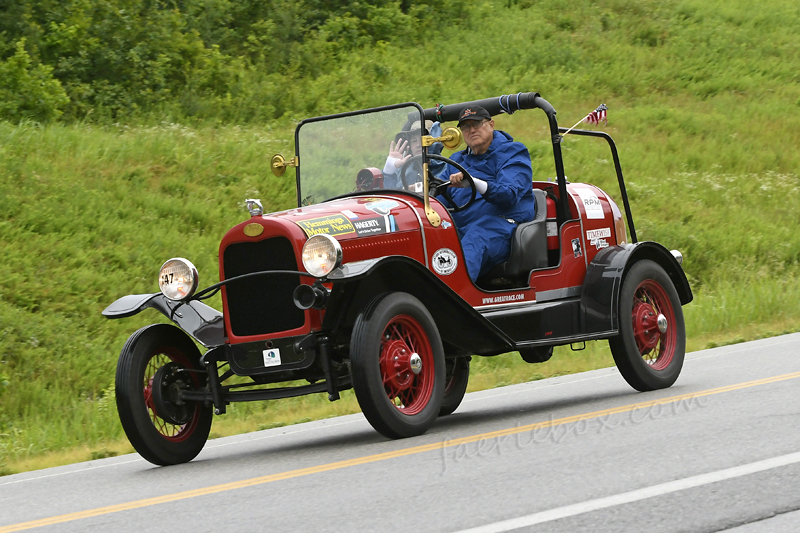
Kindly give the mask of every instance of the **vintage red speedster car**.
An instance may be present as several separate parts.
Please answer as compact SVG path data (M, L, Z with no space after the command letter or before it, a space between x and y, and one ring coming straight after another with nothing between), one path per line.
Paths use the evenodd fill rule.
M607 338L620 374L638 391L670 387L680 374L686 348L682 306L693 299L678 253L653 242L637 242L615 145L606 133L574 129L570 134L605 138L613 154L625 216L611 197L593 185L566 181L561 151L561 133L553 107L536 93L524 93L425 109L413 102L301 121L295 133L296 155L288 160L278 154L271 162L277 176L295 167L298 208L265 215L258 200L246 200L251 217L227 231L219 247L219 282L197 293L197 271L187 259L168 259L159 272L160 293L123 296L103 312L109 318L123 318L154 307L178 325L156 324L135 331L122 349L116 374L116 399L122 425L133 446L146 460L163 465L189 461L199 453L208 437L213 414L223 414L230 402L268 400L322 392L335 401L342 390L353 388L363 413L375 429L391 439L423 434L439 416L454 412L466 392L471 356L491 356L514 352L531 364L549 360L554 346ZM451 160L433 152L437 142L454 149L462 140L459 130L447 127L438 138L413 125L454 122L463 108L479 103L493 115L539 108L549 122L555 165L556 181L533 181L537 216L516 228L510 258L474 284L466 273L460 241L449 210L434 195L446 193L447 184L433 177L431 167ZM400 135L421 147L393 189L381 171L391 142ZM201 302L221 290L222 313Z

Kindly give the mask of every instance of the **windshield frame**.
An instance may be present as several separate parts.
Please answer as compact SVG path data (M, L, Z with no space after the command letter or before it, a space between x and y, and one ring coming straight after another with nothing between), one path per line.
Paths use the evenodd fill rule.
M296 198L298 207L303 207L302 174L303 160L300 139L300 133L303 126L314 123L329 121L394 110L401 108L414 108L416 112L409 112L406 126L418 120L420 124L425 124L424 115L424 108L414 101L390 105L322 116L302 120L295 129L295 155L298 161L296 169ZM428 163L427 147L422 146L421 154L423 166ZM331 197L336 198L358 193L352 191ZM375 189L373 194L378 194L384 189ZM424 130L420 129L420 141L421 142ZM387 144L385 152L388 156L389 147ZM320 203L332 199L328 198L315 203ZM397 189L386 189L396 193Z

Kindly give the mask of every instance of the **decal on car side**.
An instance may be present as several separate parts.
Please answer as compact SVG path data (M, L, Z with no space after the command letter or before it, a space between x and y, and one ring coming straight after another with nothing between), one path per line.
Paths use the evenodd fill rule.
M482 301L483 304L493 304L510 302L521 301L525 298L525 293L517 293L519 294L503 295L483 298Z
M380 217L376 217L360 220L353 221L352 223L356 231L359 236L372 235L397 231L396 219L392 214Z
M431 259L432 266L436 273L443 275L448 275L453 273L456 269L458 264L458 260L456 255L450 248L441 248L434 253Z
M388 215L392 208L399 207L400 203L396 201L392 200L378 199L380 200L368 202L365 206L366 208L380 215Z
M590 189L576 188L573 190L578 193L583 203L586 213L588 219L603 219L604 215L603 208L601 203L595 192Z
M575 259L582 256L582 252L581 248L580 239L572 239L572 241L571 241L574 255Z
M598 250L609 246L607 241L605 239L611 237L611 232L610 228L600 228L602 229L591 230L587 230L586 234L586 238L590 243L591 245L595 246Z

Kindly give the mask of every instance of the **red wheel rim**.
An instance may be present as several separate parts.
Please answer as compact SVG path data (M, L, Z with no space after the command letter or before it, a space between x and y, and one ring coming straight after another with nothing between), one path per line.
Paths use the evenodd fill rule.
M434 383L435 372L432 348L424 329L417 320L408 315L397 315L384 328L381 344L380 367L384 388L389 399L400 412L407 415L413 415L422 411L431 399ZM412 368L413 355L418 355L422 367L416 375Z
M183 354L172 349L160 349L155 352L149 360L145 369L143 381L143 388L144 400L150 419L158 433L167 440L173 442L182 442L191 436L197 426L200 406L196 403L190 423L182 425L171 424L160 417L155 410L152 394L152 381L158 369L169 362L172 361L186 368L190 367ZM192 380L198 385L196 376L192 375Z
M662 370L668 366L672 360L676 349L677 341L677 334L674 311L670 300L666 292L660 284L653 280L648 279L641 282L635 292L632 310L632 321L634 338L640 353L647 364L655 370ZM663 332L658 323L659 316L666 320L666 327Z

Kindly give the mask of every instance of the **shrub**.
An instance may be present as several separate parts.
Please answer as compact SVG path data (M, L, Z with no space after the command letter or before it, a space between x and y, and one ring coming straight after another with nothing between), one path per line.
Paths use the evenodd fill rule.
M27 119L42 122L49 122L62 116L62 108L69 103L69 99L59 81L52 77L53 68L43 64L34 65L32 60L25 48L25 38L16 43L14 55L0 63L0 118L14 122Z

